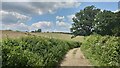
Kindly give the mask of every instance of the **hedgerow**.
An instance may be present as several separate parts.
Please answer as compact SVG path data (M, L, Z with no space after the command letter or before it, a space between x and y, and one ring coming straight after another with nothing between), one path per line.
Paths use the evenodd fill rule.
M104 66L120 66L120 37L110 36L106 36L94 35L90 35L92 36L87 36L81 46L81 49L84 53L87 58L91 60L90 61L95 65Z
M64 41L56 39L51 38L47 38L35 36L31 36L29 37L24 37L17 39L12 39L8 38L2 41L2 67L4 68L8 68L10 67L15 68L19 68L23 67L28 68L26 67L31 68L29 67L33 68L37 68L40 67L44 68L48 66L52 67L53 68L53 66L57 66L57 65L59 62L64 56L68 50L75 47L79 47L81 43L80 42Z

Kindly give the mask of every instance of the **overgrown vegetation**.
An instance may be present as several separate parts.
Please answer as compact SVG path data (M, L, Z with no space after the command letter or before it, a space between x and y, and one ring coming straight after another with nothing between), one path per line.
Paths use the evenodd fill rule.
M97 65L102 66L120 66L120 37L110 36L104 36L96 35L92 35L87 37L86 37L84 41L81 46L81 50L82 50L87 58L91 60L90 61L94 64L93 65L99 66Z
M17 39L10 39L8 38L2 41L2 67L5 68L11 68L9 67L16 68L20 68L22 67L27 68L25 67L31 68L29 67L33 68L37 68L42 67L40 68L45 68L45 66L56 66L58 63L64 56L68 50L75 47L79 47L81 43L77 42L67 41L63 41L56 39L51 38L47 38L35 36L30 36L28 37L24 37Z

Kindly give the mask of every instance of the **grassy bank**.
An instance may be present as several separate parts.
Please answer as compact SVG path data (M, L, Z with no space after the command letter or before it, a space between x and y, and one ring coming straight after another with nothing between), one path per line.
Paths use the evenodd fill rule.
M50 38L46 38L38 36L31 36L27 37L23 37L18 39L10 39L8 38L3 40L2 43L2 64L3 68L15 67L18 68L25 67L29 67L36 68L42 66L44 68L46 66L56 66L58 63L64 56L68 50L73 48L75 47L79 47L80 45L80 43L79 42L65 41L64 39L64 41L57 39Z
M92 35L87 37L86 37L84 41L83 42L83 43L81 47L82 52L83 51L85 56L94 64L92 65L101 66L120 66L120 37L108 36L102 36L96 35Z

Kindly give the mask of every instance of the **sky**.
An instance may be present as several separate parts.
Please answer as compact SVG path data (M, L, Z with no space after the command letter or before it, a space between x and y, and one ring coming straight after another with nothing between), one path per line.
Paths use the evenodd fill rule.
M23 31L31 31L39 29L42 29L43 32L49 31L50 32L70 32L71 24L73 23L72 20L72 19L75 15L75 13L76 13L83 9L87 6L89 6L93 5L97 8L99 8L103 10L109 10L115 12L118 10L118 2L2 2L2 9L0 11L0 16L2 16L0 20L0 24L1 22L2 24L0 28L0 30L5 30L7 29Z

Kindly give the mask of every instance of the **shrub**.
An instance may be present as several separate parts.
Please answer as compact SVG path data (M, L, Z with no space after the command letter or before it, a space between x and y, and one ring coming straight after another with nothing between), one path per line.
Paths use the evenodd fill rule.
M3 68L7 68L11 67L15 68L24 67L28 67L28 68L30 67L35 68L40 67L40 66L44 68L44 67L49 66L56 66L58 63L64 56L69 49L80 46L80 43L79 42L63 41L56 39L50 38L46 38L35 36L30 36L28 37L24 37L17 39L10 39L8 38L2 41L2 60L3 58L2 62Z
M96 35L92 35L87 37L86 37L81 47L81 49L84 53L87 58L93 60L91 61L95 61L99 64L96 65L105 66L120 66L120 37L110 36L104 36Z

